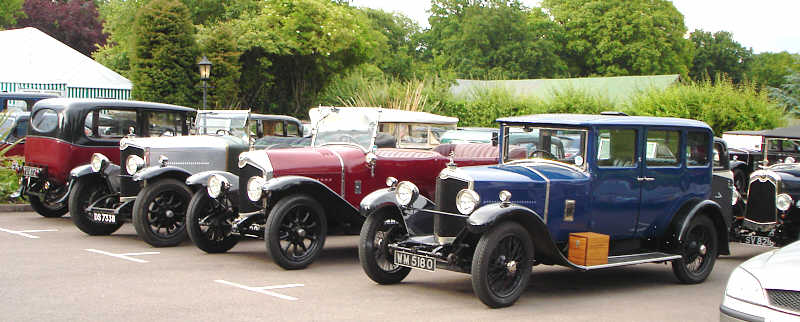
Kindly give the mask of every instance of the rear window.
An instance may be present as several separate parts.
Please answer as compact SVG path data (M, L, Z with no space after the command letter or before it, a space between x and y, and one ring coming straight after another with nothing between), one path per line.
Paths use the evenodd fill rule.
M40 109L35 113L31 119L31 123L34 129L39 132L43 133L47 133L51 132L57 128L58 124L58 113L51 109Z

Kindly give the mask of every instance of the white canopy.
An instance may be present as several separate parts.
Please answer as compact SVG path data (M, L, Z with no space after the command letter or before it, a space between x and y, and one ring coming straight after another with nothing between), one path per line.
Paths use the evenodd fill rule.
M367 112L380 111L379 122L384 123L418 123L429 124L452 125L456 125L458 122L458 118L443 116L426 112L412 111L374 107L337 107L344 109L361 109ZM313 108L308 111L312 125L316 123L320 116L319 108ZM333 108L331 107L320 107L323 108Z
M64 84L67 88L86 89L131 90L132 84L129 80L54 38L35 28L26 28L0 31L0 42L3 48L0 52L0 83L31 84Z

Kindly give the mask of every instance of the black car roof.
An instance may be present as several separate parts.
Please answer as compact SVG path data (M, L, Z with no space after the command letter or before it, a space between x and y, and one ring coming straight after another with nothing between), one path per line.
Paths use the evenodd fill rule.
M793 126L773 129L771 130L766 130L762 132L763 137L778 138L800 139L800 125L796 125L798 126Z
M43 108L49 108L58 111L79 111L96 107L117 107L138 108L149 109L168 110L184 112L195 112L195 109L187 107L175 105L159 103L128 100L104 99L61 98L51 98L37 102L34 106L34 111Z

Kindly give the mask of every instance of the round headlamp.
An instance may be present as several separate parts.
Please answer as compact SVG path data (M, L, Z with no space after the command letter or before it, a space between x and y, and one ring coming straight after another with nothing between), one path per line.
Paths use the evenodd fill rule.
M92 156L90 163L92 171L95 172L100 172L106 166L109 161L107 157L106 157L102 154L98 153L94 153Z
M411 182L407 181L401 181L397 186L395 193L396 199L399 204L403 206L408 206L413 203L418 196L419 195L419 191L416 185Z
M788 194L782 193L777 196L776 201L776 206L780 211L784 211L788 210L791 206L793 200L792 199Z
M126 171L131 175L135 174L135 173L143 168L145 164L144 160L140 157L136 155L130 155L126 160L125 164L126 166Z
M260 200L263 192L263 187L267 180L262 177L254 176L249 179L247 185L247 194L249 199L254 202Z
M468 189L463 189L456 195L456 206L459 211L460 212L465 215L468 215L474 211L477 207L480 201L480 197L475 191Z
M221 176L215 174L210 176L208 180L207 191L210 197L215 198L219 197L222 191L228 188L230 185L227 179Z
M790 164L788 163L794 163L796 162L795 158L794 158L790 156L785 158L784 163Z

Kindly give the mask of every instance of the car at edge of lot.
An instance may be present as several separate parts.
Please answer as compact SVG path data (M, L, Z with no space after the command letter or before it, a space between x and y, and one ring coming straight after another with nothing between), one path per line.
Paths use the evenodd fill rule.
M771 164L782 163L787 158L800 159L800 125L788 127L757 131L732 131L723 133L723 138L728 142L731 160L731 168L734 173L736 186L742 198L746 201L748 194L749 177L753 172Z

